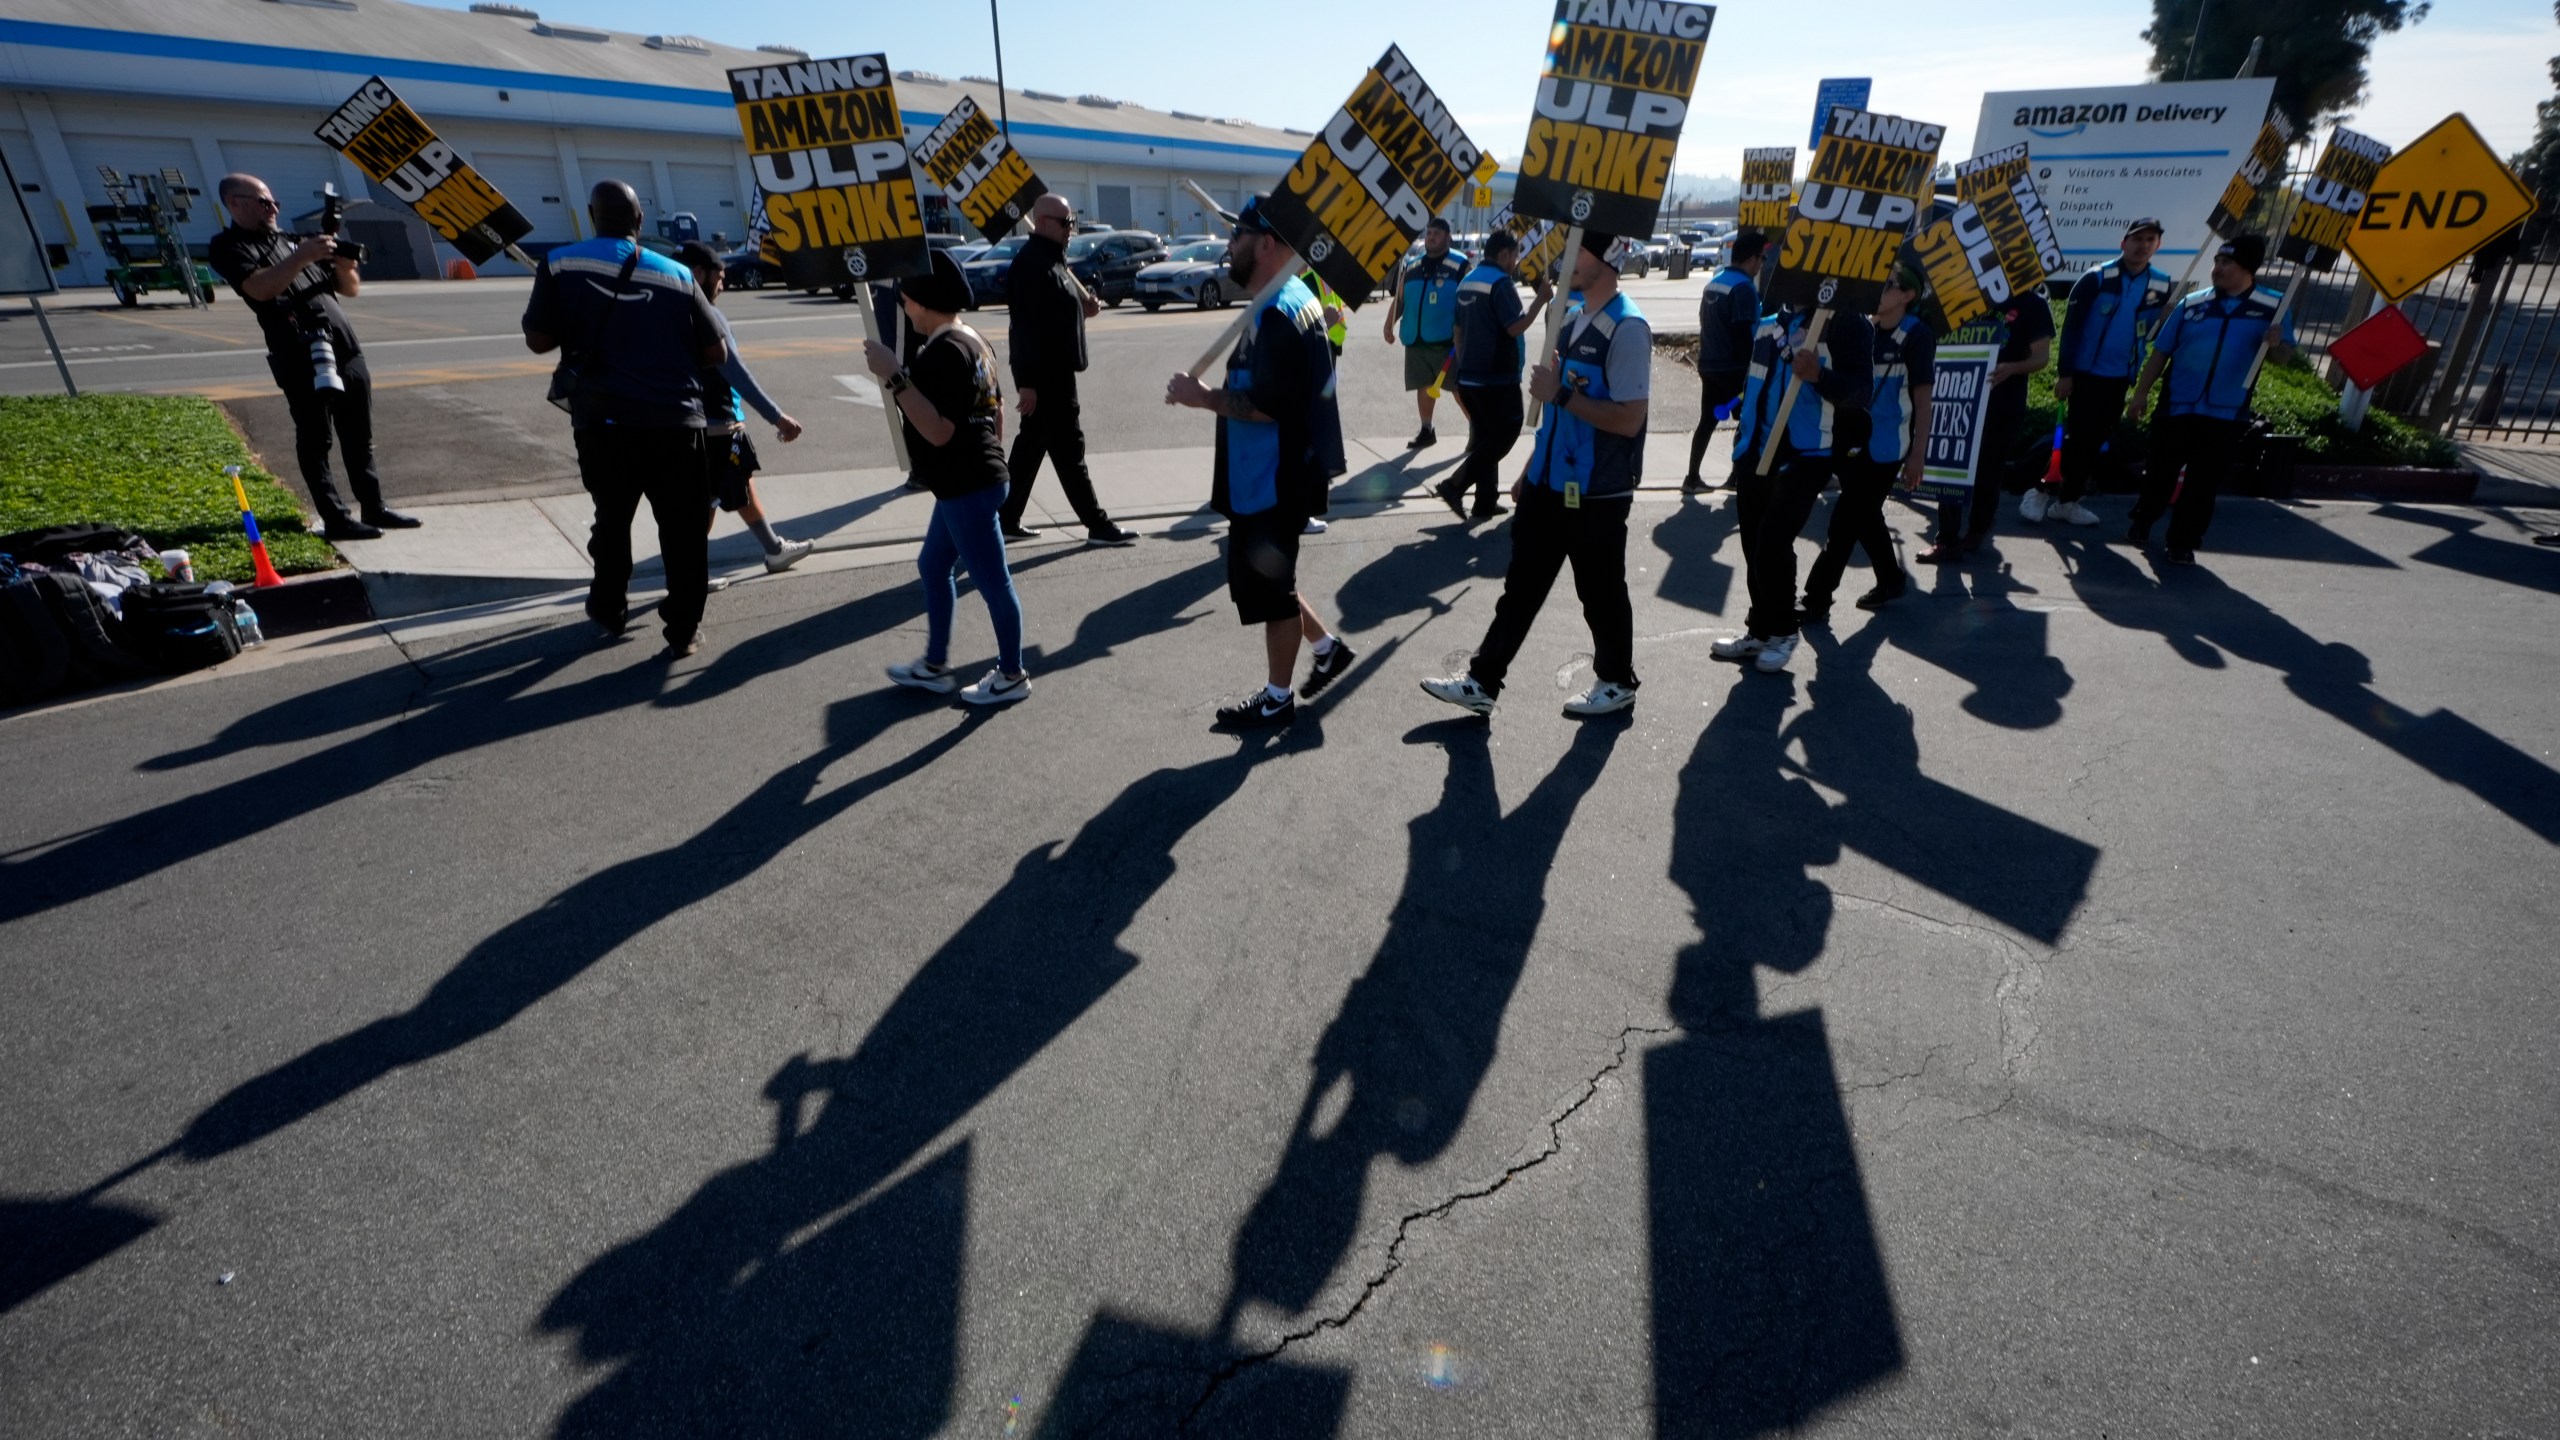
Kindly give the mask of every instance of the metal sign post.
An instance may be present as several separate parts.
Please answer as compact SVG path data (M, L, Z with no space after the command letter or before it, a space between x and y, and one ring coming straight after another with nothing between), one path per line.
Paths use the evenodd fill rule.
M8 166L5 155L0 155L0 179L5 179L11 204L0 212L0 294L26 294L68 395L76 398L79 393L39 298L58 290L44 250L13 171Z

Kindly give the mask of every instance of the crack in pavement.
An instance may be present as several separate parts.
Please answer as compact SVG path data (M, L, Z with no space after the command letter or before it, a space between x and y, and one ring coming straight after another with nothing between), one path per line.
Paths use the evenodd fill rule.
M1491 1180L1401 1217L1382 1268L1368 1278L1348 1307L1283 1335L1275 1346L1235 1359L1211 1375L1207 1388L1178 1422L1177 1430L1187 1430L1225 1385L1254 1368L1278 1359L1292 1347L1327 1330L1346 1329L1403 1266L1402 1248L1416 1224L1447 1215L1461 1204L1496 1194L1518 1177L1562 1152L1561 1127L1598 1096L1602 1083L1624 1066L1634 1036L1676 1034L1679 1026L1625 1026L1618 1033L1615 1052L1606 1065L1586 1079L1581 1093L1546 1122L1547 1142L1538 1153L1509 1166Z
M2008 933L1988 925L1942 919L1887 900L1834 888L1835 900L1889 913L1933 932L1961 936L1978 936L1993 942L2003 953L2004 967L1993 996L1999 1012L2002 1073L2013 1082L2024 1078L2041 1032L2034 1015L2035 1002L2043 986L2045 966L2059 951L2040 957Z

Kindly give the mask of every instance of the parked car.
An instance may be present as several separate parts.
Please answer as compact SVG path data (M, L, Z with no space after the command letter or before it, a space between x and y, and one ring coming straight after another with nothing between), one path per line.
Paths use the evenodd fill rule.
M1013 260L1028 238L1016 236L997 243L973 259L963 262L963 272L970 286L975 304L1002 303L1006 300L1006 281Z
M1166 258L1137 272L1134 291L1137 302L1151 314L1168 304L1189 304L1202 308L1221 308L1245 296L1245 291L1226 274L1225 259L1229 244L1222 240L1201 240L1173 249Z
M1210 242L1225 243L1222 237L1210 234L1187 234L1169 237L1165 242L1169 249L1177 250L1189 245Z
M1108 233L1079 235L1069 240L1064 256L1073 275L1104 304L1114 306L1136 295L1136 278L1140 271L1167 258L1167 250L1158 236L1145 231L1113 231Z
M1116 228L1106 222L1089 219L1075 222L1075 232L1079 234L1095 234L1111 232Z
M728 251L720 256L726 275L726 283L729 288L741 290L757 290L779 278L779 271L768 272L767 262L757 250L740 248Z

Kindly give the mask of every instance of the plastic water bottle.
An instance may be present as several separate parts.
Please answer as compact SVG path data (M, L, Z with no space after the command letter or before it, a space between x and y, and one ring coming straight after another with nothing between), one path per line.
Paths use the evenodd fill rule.
M265 638L256 611L244 600L234 602L234 615L243 649L261 646Z

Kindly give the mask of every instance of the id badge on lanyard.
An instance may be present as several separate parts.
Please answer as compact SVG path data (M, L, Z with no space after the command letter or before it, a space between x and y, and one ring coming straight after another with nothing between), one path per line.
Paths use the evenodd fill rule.
M1563 502L1566 509L1580 509L1582 494L1580 481L1567 481L1563 488Z

